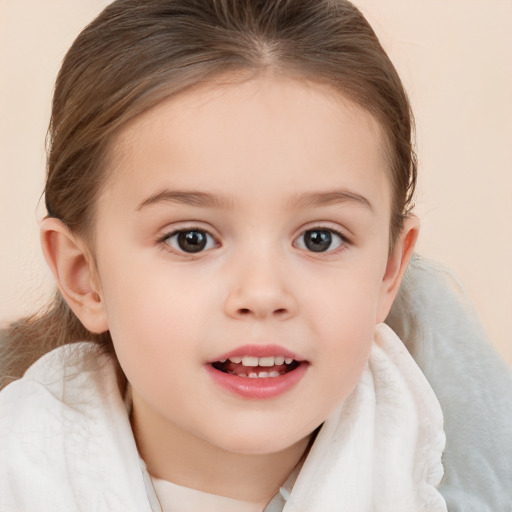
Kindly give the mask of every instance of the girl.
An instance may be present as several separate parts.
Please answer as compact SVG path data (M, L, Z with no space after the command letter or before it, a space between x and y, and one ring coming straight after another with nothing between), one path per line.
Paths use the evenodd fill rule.
M45 200L48 214L40 226L43 250L60 292L45 316L14 325L3 341L3 382L14 381L0 393L0 510L260 510L273 511L446 510L455 485L440 493L444 439L441 410L435 394L394 332L384 325L413 252L419 224L410 211L416 176L409 103L396 72L362 15L348 1L308 0L257 1L253 0L117 0L82 32L64 59L54 94ZM394 321L397 329L407 333L407 318L399 314ZM413 302L403 291L403 311Z

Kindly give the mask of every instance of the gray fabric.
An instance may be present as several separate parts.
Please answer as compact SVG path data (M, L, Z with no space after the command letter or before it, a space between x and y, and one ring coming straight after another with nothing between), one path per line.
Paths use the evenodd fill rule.
M440 402L444 413L447 442L443 459L445 475L439 489L446 501L449 512L512 512L512 371L503 361L490 344L472 309L455 281L448 272L415 257L410 266L398 297L387 321L404 342L431 384Z
M150 476L145 463L141 457L139 457L139 461L146 491L149 503L151 508L151 512L162 512L162 508L155 490Z
M286 502L281 494L282 493L277 493L272 500L268 503L263 512L282 512Z

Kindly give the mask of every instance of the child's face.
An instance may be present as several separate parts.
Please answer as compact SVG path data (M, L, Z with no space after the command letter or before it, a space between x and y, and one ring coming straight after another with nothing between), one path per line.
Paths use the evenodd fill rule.
M264 77L230 85L220 85L186 93L164 102L135 120L119 134L113 147L109 179L98 202L94 249L98 275L96 281L120 363L132 385L139 437L177 432L182 443L200 439L228 451L269 454L304 440L354 388L367 361L375 324L384 320L392 301L393 264L388 262L391 191L380 128L374 119L341 96L321 86L283 78ZM260 357L273 367L245 367L236 361L245 356ZM300 364L285 365L280 356L294 357ZM219 362L230 355L235 364ZM259 374L256 379L241 374Z

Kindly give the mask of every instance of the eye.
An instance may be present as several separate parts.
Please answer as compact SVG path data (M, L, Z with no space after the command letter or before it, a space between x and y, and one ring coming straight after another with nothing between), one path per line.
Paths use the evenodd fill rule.
M296 247L312 252L318 253L323 252L332 251L338 248L346 242L346 240L342 235L331 229L319 228L308 230L301 234L295 243Z
M187 229L176 231L165 237L163 241L173 249L179 252L192 253L196 253L216 247L216 243L213 237L205 231L200 229Z

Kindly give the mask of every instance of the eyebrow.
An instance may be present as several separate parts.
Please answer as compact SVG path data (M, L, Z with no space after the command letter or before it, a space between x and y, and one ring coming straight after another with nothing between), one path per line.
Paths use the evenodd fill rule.
M136 212L148 206L161 203L170 203L209 208L231 209L233 205L232 201L225 197L208 193L194 191L172 190L166 189L155 193L146 198L136 207ZM317 192L308 192L296 195L291 198L290 203L292 206L301 208L323 206L341 203L352 203L356 205L363 206L373 212L373 208L369 200L365 197L359 194L345 190L333 190L335 191Z
M137 212L148 206L161 203L171 203L188 205L202 207L230 209L232 207L232 203L229 199L222 196L201 192L191 191L171 190L165 189L151 195L142 201L136 208Z
M374 211L373 206L367 198L357 193L346 190L334 190L332 191L309 193L304 193L294 196L291 201L294 206L301 207L307 207L326 206L341 203L347 203L362 206L369 209L372 213Z

